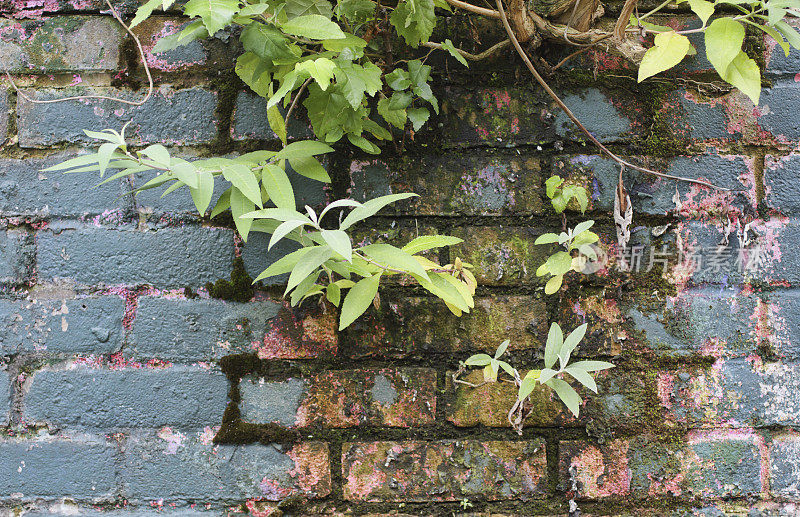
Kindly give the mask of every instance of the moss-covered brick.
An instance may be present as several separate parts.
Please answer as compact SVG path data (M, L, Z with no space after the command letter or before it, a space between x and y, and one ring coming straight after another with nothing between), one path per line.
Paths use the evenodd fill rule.
M260 498L270 501L279 501L291 496L306 498L326 497L330 492L331 486L328 445L320 442L305 442L290 448L280 448L274 445L215 445L212 441L216 429L208 428L192 431L180 431L170 427L163 427L157 430L133 432L127 441L120 475L124 484L123 494L129 500L140 501L163 500L164 504L189 500L200 500L209 503L250 498Z
M344 479L344 496L346 500L371 502L394 501L457 501L465 498L485 500L492 500L512 498L526 500L542 498L547 494L547 477L545 449L543 440L519 441L464 441L358 442L344 443L342 451L342 475Z
M85 135L83 129L88 127L98 131L107 128L119 131L126 122L132 121L127 130L129 142L137 144L156 143L171 145L211 143L216 137L218 122L216 115L217 93L202 87L175 89L166 86L156 90L150 100L142 106L125 105L109 100L86 102L76 100L54 103L36 103L20 98L17 107L17 120L19 135L19 146L27 148L42 148L63 142L89 144L98 143ZM63 90L51 89L24 89L25 95L35 100L49 100L74 95L103 95L139 102L145 95L144 91L134 93L129 90L106 87L74 87Z
M0 71L6 72L44 74L71 72L95 72L116 70L120 64L121 49L125 30L111 17L83 16L59 16L34 20L0 19Z
M537 268L545 262L552 250L550 246L534 245L535 238L547 231L531 227L463 227L452 230L451 234L464 240L464 242L451 247L451 257L459 257L464 261L474 265L474 273L479 284L492 286L527 285L543 285L546 279L535 275Z
M436 406L436 371L425 368L329 370L307 377L276 382L250 377L243 378L239 386L241 401L240 411L243 422L259 424L270 423L299 427L318 426L331 428L354 427L365 425L396 427L411 427L431 424L435 418Z
M725 430L699 431L689 434L687 455L683 467L686 472L686 489L688 494L703 498L752 497L760 495L762 491L762 474L768 474L761 466L766 459L766 447L759 435L747 431Z
M507 379L498 382L484 383L482 370L477 369L459 377L459 379L479 387L474 387L454 382L452 376L454 372L449 372L446 381L447 396L445 409L447 420L459 427L473 427L479 425L490 427L512 427L507 416L517 398L518 387ZM551 390L539 385L529 397L526 412L530 412L524 422L524 426L541 427L573 427L581 425L568 411Z
M449 152L442 155L404 156L394 160L353 161L350 166L351 191L354 198L363 201L378 196L412 190L420 196L396 205L399 213L413 215L529 215L542 212L542 174L540 160L535 157L514 154L500 154L480 155Z
M476 296L475 308L468 314L458 317L451 313L441 300L429 297L399 297L388 293L381 296L380 308L369 310L346 330L343 338L342 353L352 357L404 357L424 354L465 353L470 350L493 352L503 340L510 339L509 351L536 350L542 346L547 332L547 315L544 301L536 297L519 295Z

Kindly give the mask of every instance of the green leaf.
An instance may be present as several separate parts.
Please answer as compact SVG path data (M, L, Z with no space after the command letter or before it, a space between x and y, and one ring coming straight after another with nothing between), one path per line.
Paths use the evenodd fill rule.
M367 46L368 44L365 40L349 33L345 33L345 38L341 39L322 40L323 49L334 52L342 52L348 49L356 53Z
M584 370L576 367L569 367L563 370L574 378L584 386L589 389L595 393L597 393L597 386L594 380L591 375Z
M288 176L282 168L273 164L267 164L262 170L262 174L261 181L273 203L279 208L294 209L296 204L292 186Z
M418 195L413 193L403 193L401 194L392 194L372 199L366 202L361 206L356 208L345 218L339 228L345 230L354 224L375 214L389 204L412 197L418 197Z
M240 164L234 164L222 168L223 177L228 181L257 206L263 207L261 192L258 182L252 170L247 166Z
M469 306L459 290L455 286L442 277L451 275L441 273L437 273L429 272L428 274L430 281L426 281L422 278L417 279L420 285L427 290L447 303L452 305L461 311L465 312L469 312Z
M301 37L318 40L335 39L341 39L345 38L345 34L337 24L326 17L319 14L310 14L293 18L282 24L281 29L286 33Z
M284 11L290 19L300 16L314 14L321 15L327 19L330 19L333 15L333 10L331 4L328 0L287 0L285 4Z
M409 108L407 112L408 117L412 124L414 131L418 131L428 120L430 116L430 111L426 108Z
M572 364L571 367L574 368L579 368L585 371L590 372L600 371L614 367L615 366L611 363L603 361L580 361Z
M584 337L589 324L585 323L578 327L566 337L559 353L559 357L561 361L562 370L568 364L571 354L573 351Z
M375 155L380 154L380 149L373 143L368 140L364 137L360 135L356 135L348 133L347 136L349 141L354 145L360 148L366 152Z
M271 97L272 73L274 67L271 61L262 58L253 52L245 52L236 59L235 72L242 80L248 86L258 95L264 97Z
M120 144L108 142L100 145L98 152L98 162L100 177L102 178L110 162L112 157Z
M560 327L557 323L552 323L549 330L546 343L544 358L544 363L546 368L552 368L556 361L559 352L563 344L563 333Z
M313 82L309 87L309 95L303 102L314 132L318 137L326 142L336 142L347 132L360 133L364 125L364 120L368 114L368 108L359 105L355 110L342 93L338 84L326 91L322 90Z
M291 272L300 260L315 247L305 247L297 250L282 257L272 264L255 278L253 283L257 282L262 279L284 274Z
M401 130L404 129L407 118L407 114L405 108L395 109L391 109L391 100L388 98L381 98L377 104L377 111L384 119L387 122Z
M279 137L284 146L287 144L287 134L285 122L283 115L280 112L277 106L272 106L267 109L267 117L268 123L273 132Z
M253 23L245 27L240 36L240 40L245 50L254 53L263 59L276 64L285 64L295 62L298 56L293 52L288 39L274 26L261 23Z
M352 260L352 244L350 238L347 233L341 230L330 230L324 229L320 232L323 240L337 253L350 263Z
M447 51L449 54L466 67L469 67L468 63L465 58L458 50L454 45L450 39L445 39L441 46L442 49ZM694 0L697 1L704 1L702 0Z
M230 200L231 210L236 228L245 243L252 224L252 219L242 217L242 215L251 212L254 208L254 203L237 188L235 187L231 189Z
M291 271L284 294L288 293L307 277L313 273L326 261L331 257L332 251L330 247L326 246L315 246L306 254L302 257Z
M210 215L212 219L224 211L231 207L230 198L232 189L229 188L223 192L223 193L218 199L218 200Z
M171 35L160 38L153 47L151 51L154 54L165 52L190 43L196 40L206 38L209 36L207 31L201 20L194 20L179 32Z
M705 25L710 17L714 14L715 8L714 4L705 0L688 0L689 5L693 12L700 18L704 25Z
M562 284L563 280L563 274L554 276L546 283L544 291L545 291L545 294L549 295L553 294L558 291Z
M158 164L169 168L171 162L170 155L167 149L163 146L159 144L155 144L149 146L141 151L139 152L146 156Z
M214 178L211 172L201 170L196 173L198 185L197 187L190 190L191 196L198 211L201 216L205 215L205 213L210 203L213 196L214 184Z
M360 248L359 251L365 254L379 264L394 269L398 269L412 274L421 277L426 280L430 281L427 272L413 256L406 252L389 244L372 244Z
M476 354L469 357L464 363L468 366L477 366L482 367L491 363L492 357L487 354Z
M548 233L539 236L534 242L535 246L536 245L555 243L559 241L558 235L552 233Z
M274 156L274 160L301 158L333 152L334 149L328 145L315 140L306 140L302 141L294 142L286 146Z
M162 0L148 0L147 2L138 8L134 17L131 21L129 25L130 28L136 27L138 25L143 21L149 17L152 13L162 5Z
M333 71L342 93L353 108L359 107L364 99L366 94L373 96L379 91L382 85L381 78L381 70L374 64L370 62L363 66L341 59L337 59L336 62L339 67Z
M333 305L338 307L341 299L341 288L335 283L330 283L326 288L326 297Z
M794 48L800 50L800 34L790 25L786 21L782 20L773 25L786 39L789 44Z
M171 167L171 172L181 181L192 189L197 189L199 185L199 181L196 168L190 163L184 160L176 160Z
M409 73L406 71L398 68L387 74L384 78L386 82L393 90L400 91L406 90L412 84Z
M376 10L376 5L374 1L370 0L339 0L337 3L337 13L340 19L343 17L354 23L363 23L373 18Z
M431 249L454 245L464 241L458 237L435 235L427 235L415 238L404 246L403 246L402 250L412 255Z
M342 304L339 326L340 331L346 328L367 310L371 304L377 293L381 274L377 274L363 279L356 283L348 292Z
M740 90L751 99L754 104L758 105L761 89L761 78L760 71L756 62L750 58L741 50L728 67L726 73L722 78Z
M685 57L691 46L688 38L673 31L656 34L654 41L655 45L646 52L640 64L638 75L638 82L675 66Z
M502 342L498 348L495 353L494 358L497 359L503 355L507 349L510 343L510 340L506 340Z
M569 410L577 417L579 416L579 412L581 400L579 395L577 393L569 384L562 380L554 378L547 383L556 393Z
M58 171L89 165L97 165L100 157L95 153L75 157L55 165L42 169L43 172Z
M332 61L323 57L312 60L308 60L298 63L294 68L299 72L306 72L315 80L322 90L326 90L334 76L333 72L337 65Z
M771 37L783 50L785 54L785 57L789 55L791 46L784 38L779 32L772 27L766 25L762 25L748 21L750 24L761 30Z
M309 156L304 157L290 158L289 163L294 171L301 175L311 179L326 183L330 183L331 179L326 170L318 160Z
M422 43L428 41L436 24L435 8L433 0L400 0L390 17L390 21L397 31L405 40L409 46L416 48Z
M230 23L234 15L238 10L239 3L238 0L189 0L184 7L184 14L190 17L200 17L210 36L212 36L219 30L223 28Z
M573 235L578 235L592 227L594 224L594 220L588 220L580 223L576 225L573 231Z
M531 375L533 372L529 372L523 379L520 385L518 393L518 400L523 401L532 393L535 388L537 380L535 376Z
M301 226L307 224L304 220L293 220L285 221L278 225L276 229L273 232L268 245L268 250L269 250L282 239L291 232Z
M745 29L741 24L728 17L721 17L713 21L708 27L705 32L705 38L706 54L708 59L723 79L725 79L728 67L736 56L740 53L745 36Z
M570 271L572 262L572 257L568 252L562 251L552 255L547 259L546 264L548 271L553 275L563 275Z
M543 384L551 379L560 372L554 370L550 368L545 368L541 370L539 377L539 382Z
M564 181L561 177L555 175L548 178L545 183L546 189L546 193L549 198L553 198L556 193L556 189L558 189Z

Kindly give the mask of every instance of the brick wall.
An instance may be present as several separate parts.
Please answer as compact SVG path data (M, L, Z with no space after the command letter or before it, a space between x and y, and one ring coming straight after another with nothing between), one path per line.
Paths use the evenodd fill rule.
M362 229L362 238L400 240L434 229L460 236L465 242L442 255L472 261L480 284L474 313L457 320L442 304L404 286L386 287L380 303L345 332L337 333L335 310L311 305L292 310L281 300L279 283L261 284L246 304L209 296L208 281L234 292L246 284L224 280L258 273L287 248L267 252L263 234L242 245L228 220L196 218L189 193L128 195L143 178L113 182L91 190L92 176L40 172L48 165L85 151L83 129L118 128L128 120L135 143L162 142L184 157L238 153L276 144L265 122L264 105L232 75L232 44L217 38L147 58L157 80L157 93L141 108L103 101L35 104L6 88L0 94L0 379L0 515L151 515L198 516L248 512L257 515L563 515L579 506L584 515L795 515L800 492L800 323L800 190L799 62L753 40L769 84L757 109L741 95L719 90L704 59L688 62L675 79L636 84L607 56L592 54L552 80L566 102L598 137L619 152L669 173L708 180L733 190L723 193L627 171L623 175L635 208L633 242L651 249L702 253L706 263L625 274L612 268L546 298L534 272L546 255L532 243L539 234L562 227L544 194L544 180L554 173L587 186L593 194L590 210L614 263L613 196L619 170L585 141L545 95L515 70L512 56L465 73L441 62L436 81L443 113L411 141L406 153L367 157L342 147L329 161L333 186L298 181L302 204L318 205L348 195L359 198L412 190L422 196ZM131 42L96 1L19 1L7 3L0 27L0 72L10 71L27 97L44 100L88 91L141 99L145 82ZM521 437L508 426L506 414L516 392L503 382L473 389L452 383L450 375L468 355L511 339L510 358L517 366L535 365L551 320L568 329L588 321L589 331L578 356L613 360L619 367L598 375L599 395L586 394L580 419L574 418L547 393L538 393ZM146 49L183 22L168 12L137 28ZM740 257L761 251L757 268L741 272ZM298 119L294 134L306 134L308 125ZM726 252L710 256L727 237Z

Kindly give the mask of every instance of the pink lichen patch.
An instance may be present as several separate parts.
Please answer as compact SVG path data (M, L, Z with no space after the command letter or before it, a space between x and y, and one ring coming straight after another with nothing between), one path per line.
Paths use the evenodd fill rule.
M580 497L594 499L615 496L623 496L628 494L630 490L631 472L628 466L627 454L630 445L627 440L615 440L601 447L577 442L562 444L562 448L566 448L570 453L569 463L565 466L571 469L581 488Z
M246 501L246 507L248 511L248 514L254 517L278 517L283 515L283 512L274 504L264 501L252 499Z
M166 447L163 454L173 455L176 454L179 448L184 446L185 435L179 431L175 431L169 427L164 427L158 431L158 437L166 442Z
M294 446L287 454L294 462L295 466L288 474L294 479L296 488L305 495L309 497L324 497L331 493L331 478L328 445L320 442L307 442Z
M33 19L40 18L44 12L54 12L59 10L59 4L58 0L11 0L8 12L13 18L20 19L29 18Z
M164 71L171 71L183 70L194 66L203 64L206 60L204 54L196 56L194 60L186 60L182 61L174 58L168 58L162 53L153 53L153 49L159 40L163 38L177 33L181 31L185 23L171 20L155 19L156 18L146 21L137 28L137 32L145 34L140 37L148 64L152 69Z
M266 359L296 359L315 358L335 355L338 348L337 314L333 307L326 306L326 310L316 309L291 309L287 302L283 302L278 314L272 321L272 326L261 341L256 341L251 344L252 349L256 351L259 358Z

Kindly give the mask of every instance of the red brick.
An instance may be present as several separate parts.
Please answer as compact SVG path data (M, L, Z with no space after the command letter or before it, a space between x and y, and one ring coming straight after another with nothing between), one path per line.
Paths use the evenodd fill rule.
M527 500L546 497L547 470L544 441L540 440L514 442L465 440L466 441L344 443L342 455L342 469L344 480L344 497L349 500L373 502L388 501L451 501L473 498L488 500L522 499Z

